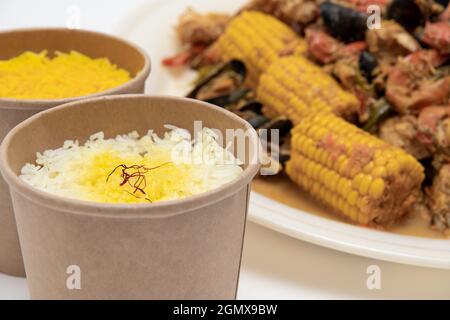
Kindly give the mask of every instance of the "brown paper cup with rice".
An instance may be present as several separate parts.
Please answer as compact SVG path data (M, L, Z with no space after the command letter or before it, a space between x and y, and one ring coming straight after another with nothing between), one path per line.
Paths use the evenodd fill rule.
M2 143L1 171L10 185L31 297L35 299L232 299L236 297L251 181L259 169L257 158L259 140L255 131L248 123L224 109L190 99L128 95L97 98L68 104L46 111L27 120L12 130ZM103 131L107 138L137 130L142 136L150 129L161 135L165 132L164 125L168 124L194 131L194 121L202 121L202 126L217 129L225 135L227 129L239 129L245 133L245 153L236 154L244 162L242 174L232 182L205 193L183 199L144 204L103 204L63 198L32 188L19 178L20 170L25 163L35 162L36 152L59 147L68 139L78 139L82 144L94 133ZM74 275L77 282L74 289Z
M45 29L25 29L12 31L0 32L0 60L9 59L27 51L39 52L46 49L51 54L57 51L67 52L75 50L94 58L101 57L108 57L111 62L128 71L135 78L120 86L106 91L83 97L49 100L36 100L0 99L0 143L8 131L22 121L39 112L65 103L91 97L114 94L137 93L143 93L146 79L150 71L150 60L142 50L128 42L108 35L88 31L47 28ZM0 272L16 276L25 276L22 258L9 191L6 182L0 176Z

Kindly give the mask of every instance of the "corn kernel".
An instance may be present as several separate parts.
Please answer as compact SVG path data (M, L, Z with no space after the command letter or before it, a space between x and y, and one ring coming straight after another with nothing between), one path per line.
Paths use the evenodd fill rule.
M349 161L348 159L344 159L341 163L339 167L338 172L342 175L347 175L348 173Z
M373 177L378 178L383 178L387 176L387 170L385 166L378 166L380 167L375 167L372 172Z
M330 177L329 175L330 180L328 185L330 190L335 192L337 191L337 187L339 179L339 177L335 172L331 171L330 172Z
M312 168L314 164L312 161L305 160L306 164L305 170L304 172L307 176L309 178L313 178L313 170Z
M387 158L383 155L378 156L380 157L376 157L375 161L375 165L378 166L382 166L386 164L387 162Z
M364 172L368 174L369 173L373 170L375 166L373 162L368 163L364 168L363 167Z
M343 163L346 159L346 156L342 154L337 158L337 159L334 164L333 168L340 173L340 168Z
M353 186L357 189L359 189L362 183L363 177L364 179L364 174L360 173L356 175L353 180Z
M350 211L350 219L354 221L358 221L359 210L355 207L352 207Z
M319 180L320 167L321 166L315 163L313 163L312 170L312 178L315 180Z
M325 182L323 181L327 181L326 180L328 169L322 166L321 165L320 170L319 177L320 181Z
M362 179L359 187L359 191L362 195L366 195L368 192L370 187L373 180L373 178L372 177L368 175L364 175Z
M352 185L351 181L345 178L341 178L342 181L340 187L340 192L344 197L352 191Z
M385 184L383 180L379 178L378 178L374 180L370 187L369 194L372 198L376 200L380 198L383 194L385 189Z
M348 195L347 200L349 204L353 206L357 204L356 203L358 198L358 193L355 191L351 191Z
M393 159L393 160L389 162L386 166L387 174L391 176L395 176L399 171L399 165L396 160L397 159Z

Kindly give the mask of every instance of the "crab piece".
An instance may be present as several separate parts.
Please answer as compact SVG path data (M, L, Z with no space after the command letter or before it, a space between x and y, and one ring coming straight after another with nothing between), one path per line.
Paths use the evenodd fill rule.
M366 43L363 41L357 41L347 44L340 42L324 31L314 28L309 28L305 31L309 54L316 60L324 64L332 63L339 59L343 59L359 57L359 54L366 49Z
M382 21L382 29L371 29L366 32L366 40L369 51L377 57L381 62L388 64L395 64L398 56L405 56L413 52L417 51L421 48L418 42L399 24L393 21Z
M347 58L349 59L341 59L336 62L333 67L332 71L334 76L339 79L342 85L345 89L350 90L367 85L367 83L362 75L359 70L359 64L357 59Z
M421 160L429 157L430 153L427 147L427 144L417 140L417 137L419 133L419 127L417 118L410 115L398 116L392 117L381 123L379 133L380 138L385 141L404 150L415 157L416 159Z
M192 68L219 62L220 56L214 43L224 31L231 17L227 15L211 13L207 14L201 14L189 9L180 16L176 30L180 42L183 46L183 49L175 55L163 59L162 64L167 67L177 68L178 67L184 67L190 64Z
M339 79L344 88L348 89L353 91L357 89L359 90L366 91L368 84L367 80L361 72L360 68L359 59L361 54L365 48L365 42L354 42L354 43L341 47L337 53L337 60L334 65L332 71L334 76Z
M440 152L450 155L450 105L446 106L433 106L423 109L419 115L418 120L418 126L420 133L418 136L418 140L428 145L433 153Z
M445 54L450 54L450 22L446 21L439 21L441 22L429 23L426 24L422 38L423 41L431 47L437 49L440 53Z
M294 25L298 24L302 25L306 25L314 21L318 17L319 13L318 5L315 0L252 0L243 10L254 10L273 15L282 21L290 25Z
M212 13L204 14L197 13L191 9L189 9L180 16L176 29L179 39L182 44L199 44L208 45L217 40L224 31L230 19L230 15Z
M412 54L400 60L397 64L391 71L388 77L386 88L386 96L388 100L400 114L418 113L425 107L432 105L446 104L449 98L450 90L450 75L444 75L436 79L436 68L445 62L446 58L441 55L435 50L423 50Z
M319 62L326 64L336 61L338 57L338 52L344 45L338 41L334 38L329 35L324 31L311 29L306 29L306 40L308 44L308 48L309 54L315 58Z
M427 203L430 211L432 228L445 232L448 235L450 235L450 165L448 164L442 167L439 172L435 177L432 184L431 188L427 190L428 195L427 199L428 199Z

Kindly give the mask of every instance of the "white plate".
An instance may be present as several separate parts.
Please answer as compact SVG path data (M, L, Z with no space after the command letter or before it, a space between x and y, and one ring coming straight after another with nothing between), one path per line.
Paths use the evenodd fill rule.
M252 194L249 212L249 219L264 226L299 239L330 248L367 257L408 264L446 269L450 269L450 240L438 240L392 234L363 228L324 218L286 206L255 192ZM153 63L151 76L147 84L147 93L182 95L190 89L189 83L195 75L188 72L180 74L174 74L161 67L162 58L172 55L177 51L178 45L173 27L176 23L179 16L188 6L203 12L213 11L228 12L233 13L244 4L244 0L213 1L209 0L174 0L168 1L158 0L139 9L119 24L116 33L142 46L150 55Z

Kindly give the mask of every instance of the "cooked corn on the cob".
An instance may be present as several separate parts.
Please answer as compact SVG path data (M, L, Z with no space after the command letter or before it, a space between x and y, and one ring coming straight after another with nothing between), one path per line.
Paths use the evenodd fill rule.
M222 56L222 59L226 61L233 59L238 59L245 63L248 73L247 82L252 88L256 87L260 75L277 59L281 56L305 53L307 48L306 42L296 34L293 30L283 23L270 15L254 11L244 11L231 21L225 32L219 39L217 44Z
M286 172L292 180L329 206L347 217L351 220L362 225L388 225L407 213L420 194L420 187L424 177L424 169L413 157L402 150L390 145L347 122L342 118L349 118L357 112L359 104L357 97L341 88L337 81L302 55L306 48L304 41L295 34L290 28L274 18L263 13L246 11L242 13L232 21L217 43L224 60L239 59L246 64L248 73L247 78L248 84L256 89L256 99L264 104L265 113L270 116L283 115L289 118L296 126L292 132L292 143L291 157L286 166Z
M301 56L292 56L279 59L271 65L265 73L261 76L257 92L257 99L273 112L287 117L295 124L299 122L304 116L311 113L324 111L337 114L344 117L348 117L356 112L359 104L358 99L352 94L343 90L337 82L329 75L320 68Z
M331 113L318 113L311 115L305 116L292 131L292 154L286 169L291 179L313 195L335 210L341 213L353 221L362 225L388 225L407 213L419 194L421 183L424 178L423 168L419 162L399 148L391 146Z

